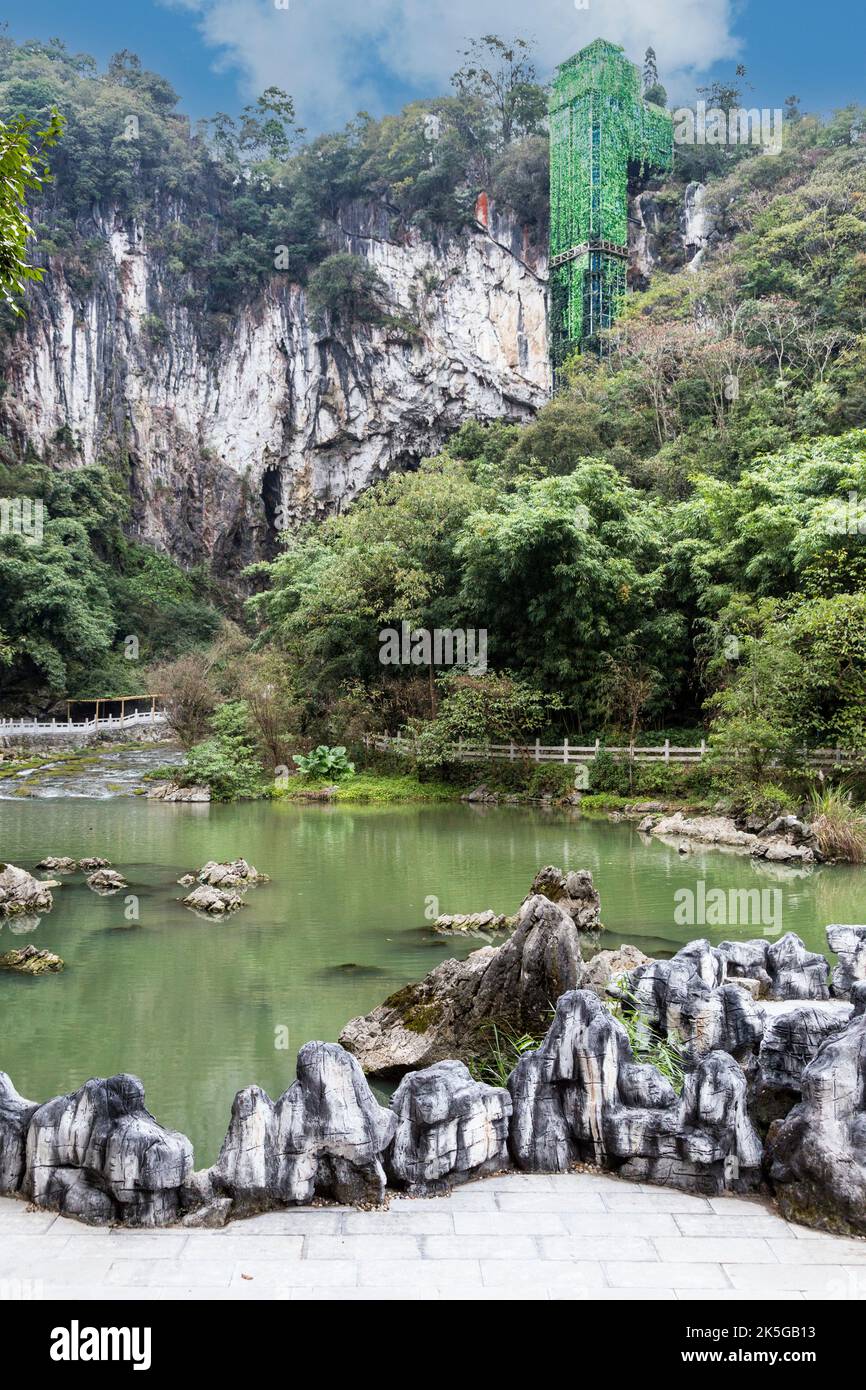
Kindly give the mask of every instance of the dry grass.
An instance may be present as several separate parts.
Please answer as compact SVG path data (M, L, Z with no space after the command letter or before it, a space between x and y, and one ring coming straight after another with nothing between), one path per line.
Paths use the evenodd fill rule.
M850 792L839 789L831 789L821 793L813 792L811 820L821 855L826 859L860 864L866 861L866 817L861 810L853 805Z

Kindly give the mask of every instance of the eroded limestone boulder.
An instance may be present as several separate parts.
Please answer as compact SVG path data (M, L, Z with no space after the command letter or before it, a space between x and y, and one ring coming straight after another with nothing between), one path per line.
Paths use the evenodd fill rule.
M64 968L64 961L57 955L45 949L40 950L31 944L0 955L0 969L14 971L18 973L34 976L61 972Z
M176 1220L180 1209L180 1191L194 1170L192 1145L184 1135L163 1128L145 1108L144 1087L139 1079L126 1073L109 1078L88 1080L77 1092L55 1098L38 1107L30 1118L26 1147L26 1175L22 1189L39 1206L58 1211L94 1224L117 1222L139 1226L159 1226Z
M159 783L148 790L146 798L160 800L170 803L209 803L211 799L210 789L207 785L181 786L173 781L166 783Z
M72 873L76 871L78 867L77 860L67 857L53 857L49 856L40 861L36 866L37 869L45 871L67 873Z
M38 880L26 871L12 864L1 864L0 869L0 918L21 914L35 914L50 911L53 904L52 889L61 885L55 880Z
M841 999L849 999L854 985L866 979L866 925L851 925L833 924L826 928L827 939L830 948L839 958L832 975L832 991L834 996Z
M85 857L79 861L79 869L85 873L89 873L110 867L110 861L104 857L98 856Z
M846 1029L827 1039L806 1067L801 1076L802 1101L769 1132L766 1155L767 1169L783 1214L790 1219L840 1233L866 1234L866 1015L856 1016Z
M462 1061L448 1060L404 1077L390 1102L397 1119L396 1131L385 1161L390 1181L417 1196L437 1192L473 1177L508 1166L507 1138L512 1106L510 1092L476 1081Z
M755 1081L755 1106L764 1121L784 1115L800 1098L802 1072L815 1056L825 1041L846 1028L853 1014L853 1005L842 1000L814 1001L764 1001L759 1007L764 1020L764 1030L758 1054L758 1066Z
M393 1076L447 1059L470 1060L483 1050L493 1021L508 1025L522 1033L539 1029L549 1017L550 1001L579 984L583 970L578 929L572 917L540 893L526 900L520 910L515 931L501 946L480 948L464 961L445 960L418 983L407 985L366 1016L350 1020L340 1035L340 1043L356 1056L367 1074Z
M526 901L536 895L541 894L557 904L570 915L579 931L597 931L601 929L601 906L599 894L594 886L591 871L583 869L566 873L553 866L546 866L539 871L534 880Z
M503 931L514 925L516 918L494 913L491 908L483 912L468 914L440 915L433 924L433 930L439 934L450 935L463 933Z
M112 894L128 886L120 873L110 868L100 868L89 874L86 880L87 886L94 891L103 895Z
M240 858L230 862L221 862L209 861L197 872L198 883L226 890L231 889L244 889L254 883L269 881L267 875L260 873L244 859Z
M335 1043L310 1042L298 1053L296 1081L276 1103L257 1085L236 1094L228 1131L217 1162L197 1184L199 1197L208 1202L212 1196L232 1198L234 1213L263 1210L282 1204L308 1204L317 1196L351 1204L382 1203L386 1180L382 1159L398 1125L395 1113L378 1105L355 1058Z
M0 1195L17 1195L23 1183L26 1169L26 1139L30 1120L38 1108L38 1103L27 1100L19 1095L10 1078L5 1072L0 1072Z
M182 900L185 906L200 913L216 917L221 917L236 911L245 905L242 895L236 892L223 890L205 885L200 885Z
M580 988L593 990L603 1001L608 995L608 991L619 986L628 986L627 976L638 967L650 965L652 960L636 947L629 944L624 944L617 950L602 951L591 957L585 966Z
M743 1057L757 1048L763 1031L762 1020L749 993L726 982L725 959L706 939L689 943L668 961L655 960L637 967L628 977L628 988L649 1030L654 1030L678 1045L687 1061L693 1063L712 1052L721 1049L736 1057Z
M760 1180L761 1144L748 1118L746 1077L734 1059L725 1052L714 1052L703 1058L686 1079L683 1095L678 1098L670 1081L651 1066L636 1062L624 1028L593 993L577 989L558 1000L555 1018L540 1048L521 1059L508 1081L514 1106L510 1138L511 1153L518 1166L529 1171L565 1171L574 1161L585 1161L630 1177L707 1193L755 1188Z

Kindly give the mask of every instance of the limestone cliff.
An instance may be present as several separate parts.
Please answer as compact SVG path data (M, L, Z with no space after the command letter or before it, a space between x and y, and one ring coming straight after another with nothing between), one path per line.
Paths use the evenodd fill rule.
M110 208L94 208L88 228L99 271L89 279L70 275L68 265L53 257L17 332L3 347L0 434L62 467L118 459L129 472L133 534L188 564L207 558L224 575L271 551L280 526L339 510L376 479L434 452L465 418L530 418L549 392L545 258L514 223L490 210L471 231L435 242L392 220L387 207L355 204L326 229L332 246L366 256L388 286L389 325L345 330L312 314L303 288L274 273L265 292L238 312L215 343L171 284L169 270L141 227ZM162 212L182 220L182 208Z

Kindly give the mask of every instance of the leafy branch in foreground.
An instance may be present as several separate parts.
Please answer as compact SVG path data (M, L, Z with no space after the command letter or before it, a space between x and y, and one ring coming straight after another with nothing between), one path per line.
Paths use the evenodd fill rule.
M39 193L50 176L43 151L57 142L63 130L63 118L58 111L52 110L48 126L38 130L38 122L17 115L10 123L0 122L0 301L18 315L22 312L17 301L24 291L27 281L40 280L44 272L27 260L27 243L33 233L26 208L27 193Z

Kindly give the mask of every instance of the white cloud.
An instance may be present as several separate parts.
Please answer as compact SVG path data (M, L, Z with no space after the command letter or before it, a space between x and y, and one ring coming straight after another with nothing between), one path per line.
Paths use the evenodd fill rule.
M647 45L656 48L661 76L672 97L685 98L693 94L695 82L715 61L736 57L741 44L732 31L734 0L589 0L589 9L576 9L575 0L538 0L529 8L524 0L290 0L284 9L284 0L164 0L196 12L204 41L215 50L217 68L238 73L244 96L252 96L273 83L294 95L303 124L316 131L340 124L363 108L377 114L391 108L394 84L406 84L420 95L445 92L467 38L490 32L534 38L540 75L546 78L555 65L598 36L623 44L630 58L640 63Z

